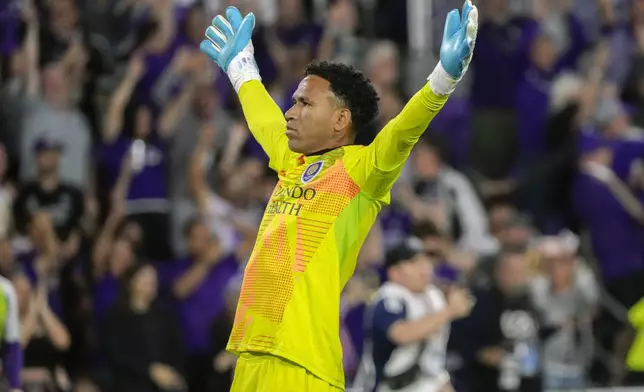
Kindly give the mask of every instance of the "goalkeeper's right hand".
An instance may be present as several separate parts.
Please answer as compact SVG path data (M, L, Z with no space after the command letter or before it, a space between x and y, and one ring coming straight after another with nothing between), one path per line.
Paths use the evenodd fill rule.
M201 51L208 55L229 77L234 88L238 93L242 84L250 80L261 80L254 56L254 51L251 39L255 23L255 17L252 12L243 17L240 12L235 6L226 8L225 17L218 15L212 20L212 25L207 28L205 34L207 39L201 42L200 47Z

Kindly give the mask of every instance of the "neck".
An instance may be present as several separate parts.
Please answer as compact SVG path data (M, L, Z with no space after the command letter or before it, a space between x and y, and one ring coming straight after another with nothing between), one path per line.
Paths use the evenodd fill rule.
M53 172L51 173L41 174L39 180L40 185L43 190L47 191L51 191L57 187L58 185L58 177L57 173Z
M349 140L344 140L341 142L339 142L318 150L312 152L304 153L305 156L315 156L322 155L330 151L349 145L353 144L353 142Z
M310 156L317 156L322 155L337 148L342 147L340 146L336 147L330 148L320 150L305 154L303 155Z

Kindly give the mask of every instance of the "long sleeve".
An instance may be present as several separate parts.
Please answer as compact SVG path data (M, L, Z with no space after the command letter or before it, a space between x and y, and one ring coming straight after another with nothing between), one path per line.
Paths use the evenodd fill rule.
M288 140L285 134L286 126L286 121L284 115L279 107L272 98L262 83L258 81L252 80L243 84L239 92L239 99L246 119L251 132L270 159L269 166L276 171L282 169L289 157L293 154L288 147Z
M107 349L107 356L112 367L121 374L125 373L135 375L138 377L148 378L148 372L151 364L148 358L146 358L144 353L137 352L136 348L129 345L126 337L131 333L128 329L130 323L127 322L126 317L123 313L116 310L115 309L108 317L107 342L105 346Z
M400 167L406 160L415 144L428 127L430 122L442 108L447 100L448 96L439 96L434 93L427 83L418 93L414 95L398 116L393 119L383 128L369 148L374 150L375 165L378 170L385 172L393 171Z
M449 96L439 96L432 91L427 82L424 87L412 97L400 113L385 126L376 137L373 143L363 149L351 159L347 159L345 165L353 179L363 190L375 198L382 198L386 196L399 176L404 163L407 159L413 147L427 128L430 122L442 108Z
M6 304L5 329L3 336L3 348L2 355L3 373L7 380L10 387L16 389L20 388L20 375L23 364L23 357L20 342L20 327L17 298L14 290L8 281L3 281L2 288L4 292Z

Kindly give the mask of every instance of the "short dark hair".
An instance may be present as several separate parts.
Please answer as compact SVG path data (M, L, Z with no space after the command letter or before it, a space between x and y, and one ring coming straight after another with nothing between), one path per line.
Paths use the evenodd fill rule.
M306 76L317 76L328 81L330 85L330 89L338 99L342 101L351 112L353 127L353 132L357 134L358 132L371 125L378 117L378 104L379 98L373 86L368 78L362 73L350 65L334 62L321 61L310 63L306 70Z

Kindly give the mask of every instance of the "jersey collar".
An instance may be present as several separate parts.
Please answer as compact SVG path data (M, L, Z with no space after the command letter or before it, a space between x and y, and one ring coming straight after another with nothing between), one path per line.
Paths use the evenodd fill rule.
M301 154L298 158L298 160L299 164L303 164L307 162L309 162L313 160L317 157L321 156L329 152L345 147L346 146L338 146L338 147L320 150L309 154Z

